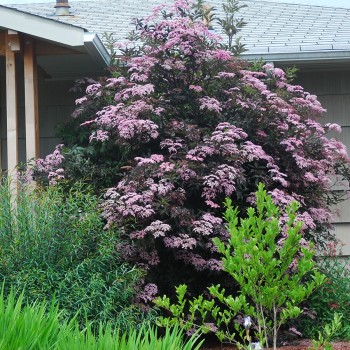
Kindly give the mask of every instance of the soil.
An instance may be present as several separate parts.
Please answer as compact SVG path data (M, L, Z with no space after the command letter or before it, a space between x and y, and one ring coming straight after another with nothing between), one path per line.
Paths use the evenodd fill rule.
M310 347L312 346L312 342L309 340L298 340L300 341L295 341L291 344L276 348L279 350L306 350ZM202 350L236 350L237 348L233 346L219 345L213 345L209 346L203 346ZM332 343L333 347L333 350L350 350L350 342L336 342ZM324 349L320 349L318 350L322 350Z

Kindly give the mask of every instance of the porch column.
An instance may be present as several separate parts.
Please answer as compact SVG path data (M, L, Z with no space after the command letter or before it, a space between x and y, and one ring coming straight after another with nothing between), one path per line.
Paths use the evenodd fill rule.
M35 158L39 158L39 123L38 106L37 83L37 70L36 59L34 53L34 43L32 38L26 36L24 46L24 81L25 103L25 119L26 141L26 159L29 160Z
M4 32L0 32L0 56L6 57L6 41L5 34ZM0 119L0 176L2 175L2 171L3 169L2 164L3 166L2 159L2 128L4 124L3 120ZM2 68L1 66L0 69ZM1 94L1 90L0 92Z
M18 164L18 117L17 102L16 79L16 75L15 52L20 50L18 33L9 30L5 36L6 75L6 98L7 120L7 152L8 174L12 179L13 183L13 187L16 187L17 179L17 174L16 167Z

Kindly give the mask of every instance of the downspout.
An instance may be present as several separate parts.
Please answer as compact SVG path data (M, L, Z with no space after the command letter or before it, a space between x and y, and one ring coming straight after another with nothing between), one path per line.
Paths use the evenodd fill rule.
M86 32L84 34L84 45L89 53L91 57L93 57L94 58L96 62L98 62L100 66L104 68L108 67L111 61L111 58L106 48L96 33Z

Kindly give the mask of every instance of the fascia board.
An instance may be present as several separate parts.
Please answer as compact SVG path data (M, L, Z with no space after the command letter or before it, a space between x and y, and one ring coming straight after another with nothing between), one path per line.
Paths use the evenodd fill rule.
M54 42L63 45L74 47L84 46L84 29L79 27L74 26L61 23L55 20L48 19L2 6L0 6L0 27L9 29Z
M310 63L315 62L346 61L350 61L350 50L330 50L326 51L298 52L269 53L251 53L247 52L242 54L240 57L248 61L258 60L263 59L261 60L267 61L285 63Z

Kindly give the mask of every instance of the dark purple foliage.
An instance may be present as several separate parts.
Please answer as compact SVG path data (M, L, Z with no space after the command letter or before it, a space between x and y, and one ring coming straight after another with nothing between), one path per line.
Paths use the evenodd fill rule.
M88 87L85 96L76 102L79 106L76 115L82 115L89 106L108 100L108 104L80 126L91 130L91 144L111 143L129 154L128 159L123 159L121 166L123 171L114 187L107 190L103 207L107 226L118 225L126 240L117 247L127 259L139 263L150 270L149 280L158 284L184 279L190 284L201 278L209 278L222 268L212 242L213 236L226 240L227 234L222 218L224 198L229 196L243 211L250 205L258 183L263 182L277 204L282 207L292 200L301 202L300 218L304 223L304 237L319 243L330 237L328 230L331 219L330 205L340 199L331 190L332 185L348 176L349 159L344 145L334 138L327 138L325 133L329 130L339 131L340 127L334 123L323 127L318 120L325 112L316 97L304 91L302 87L291 85L283 71L268 64L262 66L260 71L252 71L251 65L234 57L219 44L220 38L209 31L200 20L194 20L188 15L192 9L186 1L177 1L168 11L168 16L162 16L163 7L156 8L150 17L137 23L139 33L144 43L140 48L141 55L122 59L127 62L127 68L117 69L114 77Z

